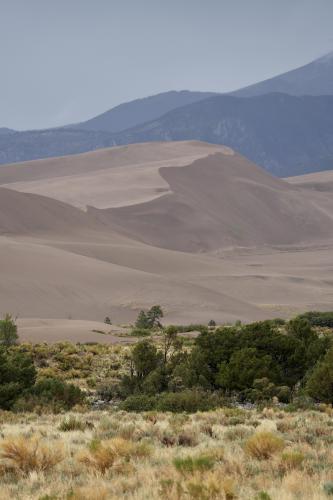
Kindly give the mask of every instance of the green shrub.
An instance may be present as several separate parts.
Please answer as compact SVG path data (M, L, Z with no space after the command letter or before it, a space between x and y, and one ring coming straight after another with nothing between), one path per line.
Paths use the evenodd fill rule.
M324 492L325 492L327 496L333 496L333 481L326 481L323 486Z
M309 322L312 326L323 327L333 328L333 311L326 312L310 311L308 312L298 316L298 318L303 318L309 321Z
M256 497L255 496L255 500L271 500L271 496L268 493L264 491L260 491Z
M327 403L333 403L333 347L327 353L323 360L317 363L307 382L306 390L310 397L311 397L317 401Z
M6 314L2 320L0 320L0 344L7 346L13 345L17 343L18 339L17 326L14 319L10 314Z
M193 413L199 411L206 411L217 407L222 404L217 395L216 395L196 390L187 390L182 392L170 393L164 393L160 395L157 404L157 408L159 411L182 412Z
M0 350L0 408L7 410L11 409L19 397L21 397L25 391L32 387L35 382L36 376L36 371L31 356L27 354L19 352L11 352L2 347Z
M84 400L84 395L80 389L72 384L68 384L58 379L45 378L39 381L16 402L15 407L15 411L32 411L36 408L46 408L54 412L58 412L64 410L69 410L74 406L83 402Z
M156 397L140 394L142 395L135 395L129 396L126 400L121 403L120 408L123 410L130 412L135 412L150 411L156 409L156 401L157 403Z

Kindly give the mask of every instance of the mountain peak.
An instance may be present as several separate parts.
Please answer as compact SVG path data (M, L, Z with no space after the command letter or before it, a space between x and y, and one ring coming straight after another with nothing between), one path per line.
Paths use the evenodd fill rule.
M332 64L333 62L333 51L331 51L318 59L314 61L315 63L326 64Z

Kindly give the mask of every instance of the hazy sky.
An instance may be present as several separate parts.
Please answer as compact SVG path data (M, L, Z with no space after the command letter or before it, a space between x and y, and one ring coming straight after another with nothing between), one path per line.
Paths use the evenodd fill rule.
M333 49L333 0L0 0L0 125L20 129L55 126L87 119L122 102L172 89L229 91L299 66Z

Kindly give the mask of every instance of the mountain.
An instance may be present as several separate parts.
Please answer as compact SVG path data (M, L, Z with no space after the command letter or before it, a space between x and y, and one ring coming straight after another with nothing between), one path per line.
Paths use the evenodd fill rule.
M15 130L10 129L5 127L0 128L0 135L9 135L15 133Z
M75 154L113 145L113 141L109 133L78 130L65 127L62 128L39 130L0 134L0 164L24 161L43 158L62 156L70 154Z
M129 130L113 135L114 144L124 144L148 141L200 140L216 144L224 144L238 151L251 160L278 176L290 176L321 170L332 163L333 155L333 96L289 96L285 94L270 94L249 98L222 95L213 97L177 109L168 113L160 118Z
M283 177L296 175L333 168L333 96L291 96L284 94L268 94L249 98L224 95L215 96L175 109L156 119L115 134L66 128L0 135L0 163L20 162L33 159L62 156L90 151L111 146L145 142L196 140L229 146L274 174Z
M266 80L243 88L233 93L233 95L247 97L256 96L274 92L278 92L293 95L333 95L333 52L332 52L303 66Z
M157 118L170 111L179 107L199 101L217 94L210 92L197 92L182 90L184 91L171 91L136 100L121 104L87 121L72 126L77 129L97 131L116 132L130 128L143 123Z
M280 179L275 178L243 157L229 149L196 160L188 166L160 169L160 174L171 188L169 192L152 200L140 204L103 210L89 209L90 213L105 223L111 224L115 231L119 231L128 237L134 238L150 245L187 252L205 252L227 247L244 247L272 245L289 245L324 240L333 233L333 201L328 206L325 196L321 202L316 196L314 204L303 191Z

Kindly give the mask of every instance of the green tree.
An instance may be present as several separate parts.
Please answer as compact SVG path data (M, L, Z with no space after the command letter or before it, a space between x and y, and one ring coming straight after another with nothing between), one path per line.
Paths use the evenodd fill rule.
M141 310L139 313L139 314L135 323L135 327L139 329L149 329L150 327L149 320L145 311Z
M160 319L164 316L161 306L157 305L153 305L147 313L147 317L149 325L149 328L153 328L156 326L161 327Z
M178 336L178 332L177 327L171 325L167 327L162 331L162 339L163 361L165 366L169 360L178 352L182 349L183 342Z
M262 354L255 348L244 348L235 352L231 357L229 363L222 362L216 380L218 385L222 388L229 391L242 391L252 387L255 379L270 378L276 378L276 373L274 373L274 365L271 356Z
M317 363L310 376L307 382L306 386L306 390L309 395L314 399L318 401L333 404L333 347L326 354L324 358Z
M140 311L134 326L139 329L151 329L155 327L161 327L160 319L163 317L163 313L162 308L158 305L153 306L146 312L143 310Z
M3 346L8 346L16 344L18 339L17 326L14 319L13 318L10 314L6 314L2 320L0 320L0 344L5 345Z
M156 369L160 362L161 358L156 348L153 343L148 340L143 340L135 345L132 354L132 358L134 370L136 377L140 380L144 379L149 373Z
M0 350L0 408L8 410L11 409L16 400L27 390L31 388L34 385L36 377L36 371L31 357L24 353L15 352L11 353L3 347Z
M307 345L312 341L316 340L316 333L312 329L310 322L306 318L296 317L288 322L286 328L288 334L294 337L303 342Z

